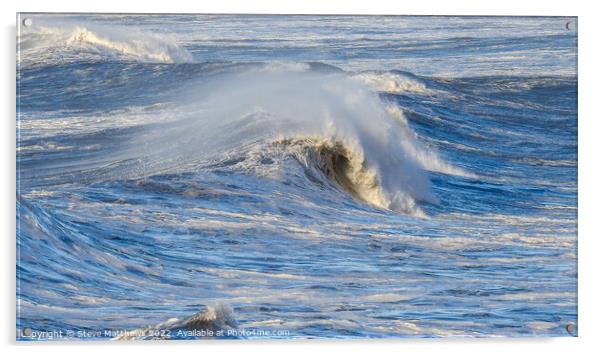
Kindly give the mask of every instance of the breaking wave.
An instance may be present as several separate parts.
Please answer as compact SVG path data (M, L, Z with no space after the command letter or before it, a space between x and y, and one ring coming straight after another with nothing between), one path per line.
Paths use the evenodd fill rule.
M293 156L305 166L321 173L356 198L378 207L418 216L425 216L418 202L438 203L433 194L427 171L461 175L468 175L463 171L441 160L436 153L423 146L406 123L400 110L392 110L373 90L343 73L329 72L277 70L273 66L269 71L263 67L202 80L183 88L179 95L179 115L177 119L150 125L134 139L132 144L119 159L141 161L138 165L122 171L118 178L130 178L141 174L145 176L210 164L220 159L237 162L226 164L232 168L240 168L276 178L287 173L281 170L273 174L274 166L268 168L249 155L278 160L276 156L286 150L285 156Z
M41 19L34 19L34 25L30 27L21 26L18 36L18 43L22 60L21 64L25 66L42 62L51 62L88 59L95 60L110 58L119 58L120 60L153 63L180 63L192 61L192 55L184 48L175 43L173 39L156 34L112 26L111 27L99 25L90 26L89 24L83 25L70 21L61 21Z

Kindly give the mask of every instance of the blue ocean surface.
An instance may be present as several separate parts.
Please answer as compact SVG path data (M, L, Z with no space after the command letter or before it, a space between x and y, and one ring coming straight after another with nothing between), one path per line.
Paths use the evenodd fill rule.
M568 17L467 17L210 15L69 15L19 14L32 22L18 27L17 92L17 340L272 338L383 338L469 336L577 336L577 19Z

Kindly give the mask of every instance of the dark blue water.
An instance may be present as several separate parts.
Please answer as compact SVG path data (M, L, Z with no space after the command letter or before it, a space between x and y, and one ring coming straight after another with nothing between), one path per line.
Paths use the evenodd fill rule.
M35 16L32 26L19 28L17 151L17 334L20 339L201 338L200 330L226 331L211 338L369 338L455 336L576 336L577 306L577 129L576 22L575 18L263 16Z

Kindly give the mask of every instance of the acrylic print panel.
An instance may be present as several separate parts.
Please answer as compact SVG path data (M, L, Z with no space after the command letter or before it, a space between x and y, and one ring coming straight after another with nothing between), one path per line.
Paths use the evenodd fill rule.
M577 19L568 17L478 17L35 14L18 15L17 106L17 340L383 338L470 336L577 336Z

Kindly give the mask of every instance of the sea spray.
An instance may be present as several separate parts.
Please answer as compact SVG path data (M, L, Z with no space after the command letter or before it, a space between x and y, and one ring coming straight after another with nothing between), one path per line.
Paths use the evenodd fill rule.
M431 192L430 182L426 170L444 171L449 165L440 160L435 153L426 149L418 140L407 124L403 124L388 108L373 90L341 73L328 73L311 71L287 70L286 66L279 65L268 69L252 67L244 71L196 81L180 90L178 100L184 113L176 121L150 126L134 140L127 158L140 159L144 165L144 174L148 175L205 163L222 154L230 154L245 147L262 146L286 139L309 142L321 153L337 151L342 154L329 154L330 158L343 157L346 162L345 172L334 179L348 190L353 190L356 197L378 207L423 216L417 202L438 202ZM449 167L449 172L460 172ZM316 163L315 159L305 162Z

